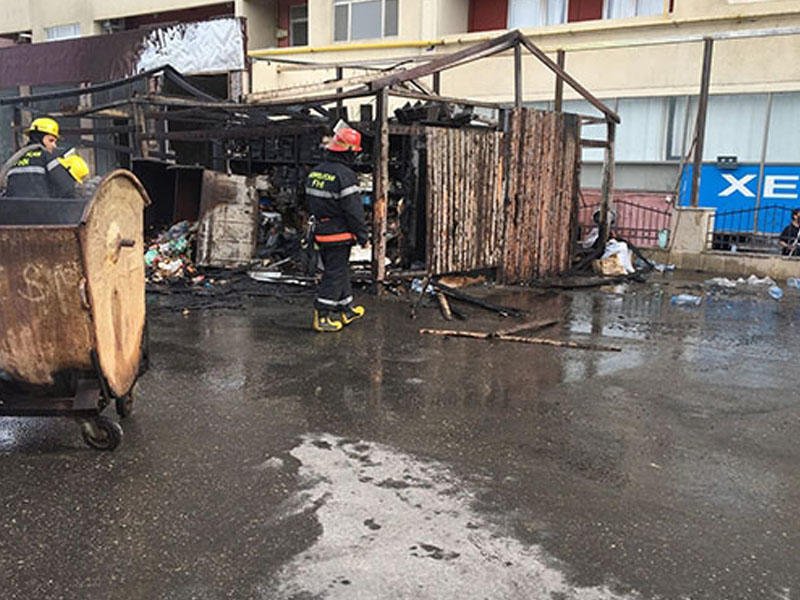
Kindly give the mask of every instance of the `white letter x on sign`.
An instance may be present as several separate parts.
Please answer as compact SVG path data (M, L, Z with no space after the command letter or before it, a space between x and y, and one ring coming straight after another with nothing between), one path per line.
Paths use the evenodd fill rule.
M746 186L749 182L756 178L755 174L744 175L740 180L731 174L723 174L722 177L730 184L729 187L722 191L719 195L719 197L727 197L739 191L744 197L755 197L756 194L749 190Z

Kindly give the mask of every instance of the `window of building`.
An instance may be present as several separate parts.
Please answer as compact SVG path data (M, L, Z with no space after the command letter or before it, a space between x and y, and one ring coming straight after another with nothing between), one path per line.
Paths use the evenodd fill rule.
M308 5L296 5L289 8L289 44L292 46L303 46L308 45Z
M509 0L508 7L507 29L513 29L544 26L558 24L566 22L568 0Z
M657 16L663 14L665 5L664 0L605 0L604 14L604 18L613 19L640 16Z
M52 41L80 37L80 23L72 23L70 24L59 25L45 28L45 36L47 41Z
M398 6L399 0L334 0L334 41L342 41L379 38L398 34Z
M800 164L800 145L797 141L797 133L800 129L800 92L774 93L770 122L770 128L766 155L767 161Z

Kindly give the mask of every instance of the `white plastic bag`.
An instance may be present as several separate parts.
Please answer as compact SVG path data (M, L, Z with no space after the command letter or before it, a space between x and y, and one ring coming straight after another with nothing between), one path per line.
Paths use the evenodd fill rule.
M612 238L608 240L605 247L605 251L601 259L605 259L617 254L621 264L627 275L635 272L631 258L631 253L626 243L618 241Z

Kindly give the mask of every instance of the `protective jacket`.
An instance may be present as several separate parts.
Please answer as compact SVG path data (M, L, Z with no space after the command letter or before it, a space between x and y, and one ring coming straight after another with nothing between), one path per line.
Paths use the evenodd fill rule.
M314 240L319 245L350 245L357 241L360 245L366 243L368 236L361 196L356 175L347 165L332 158L316 166L307 177L305 190L310 214L315 217Z
M12 165L7 174L7 196L11 197L32 198L70 198L75 196L75 180L58 160L58 155L49 153L41 144L32 144L28 150ZM68 154L75 150L69 150L64 155Z
M7 195L11 197L38 198L45 198L50 197L50 191L47 174L47 165L53 158L42 145L32 144L29 148L11 167L8 171L7 180Z

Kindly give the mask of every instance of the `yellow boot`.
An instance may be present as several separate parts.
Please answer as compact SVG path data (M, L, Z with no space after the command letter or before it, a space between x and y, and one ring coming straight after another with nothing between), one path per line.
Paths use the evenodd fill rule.
M351 305L343 308L341 315L341 321L344 325L348 325L354 321L364 316L365 312L365 307L358 305Z
M343 322L333 319L330 314L326 312L322 313L315 309L314 311L313 322L312 326L315 331L320 332L335 332L340 331L343 327Z

